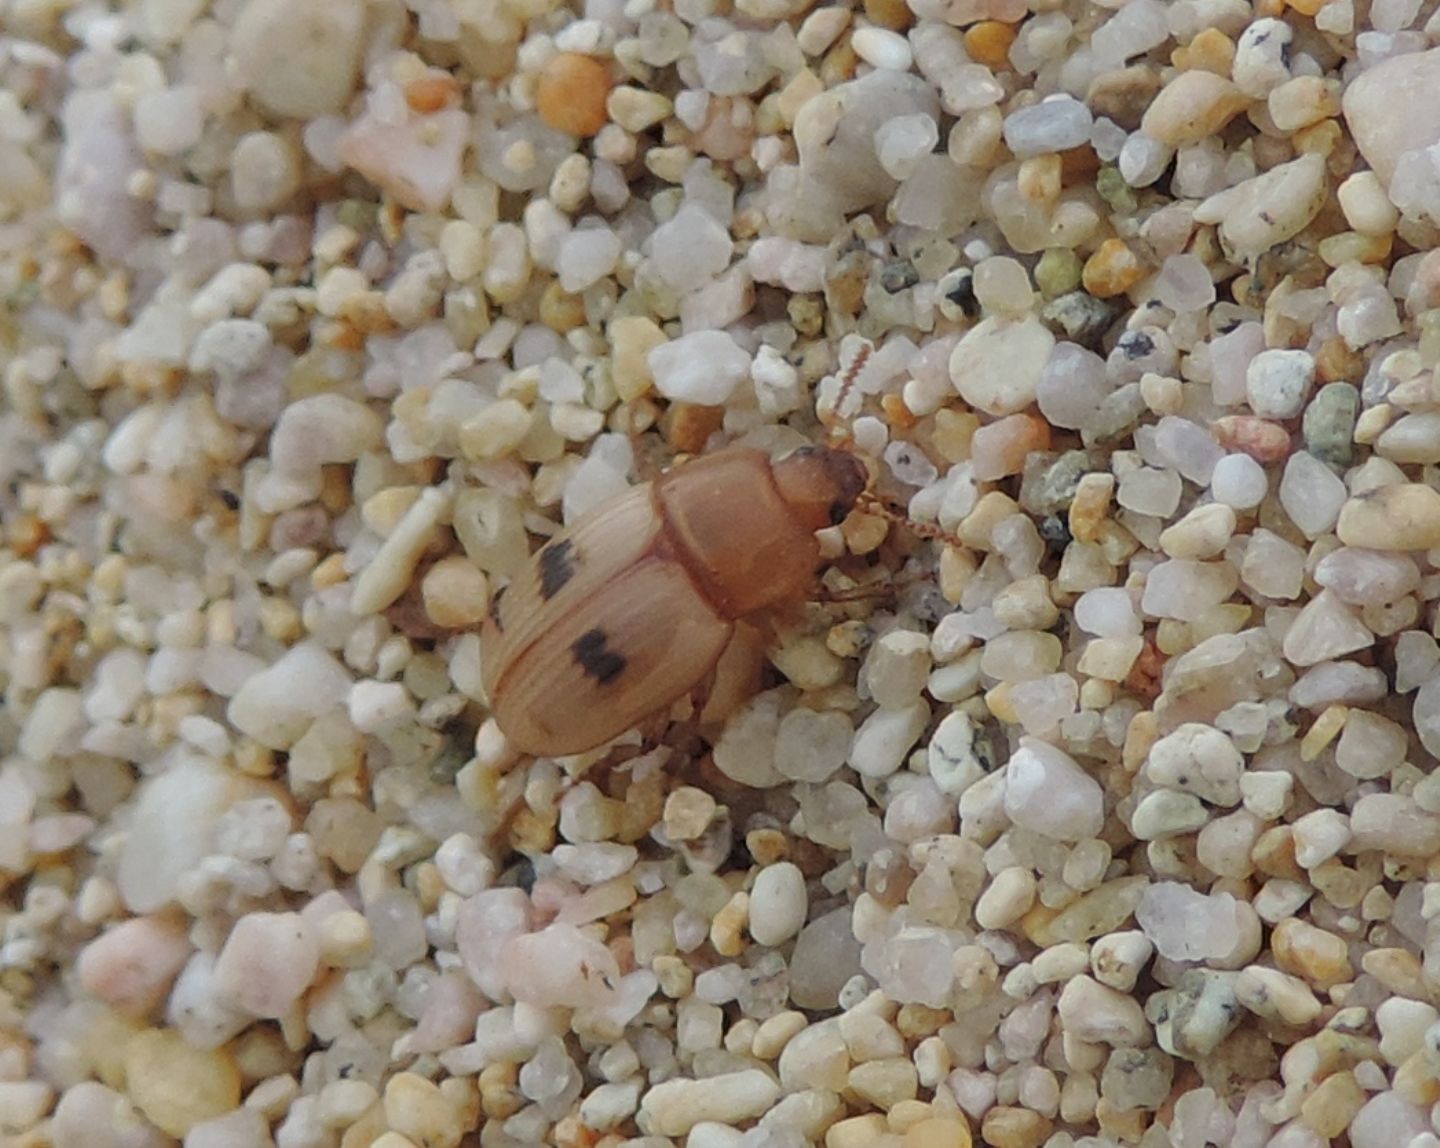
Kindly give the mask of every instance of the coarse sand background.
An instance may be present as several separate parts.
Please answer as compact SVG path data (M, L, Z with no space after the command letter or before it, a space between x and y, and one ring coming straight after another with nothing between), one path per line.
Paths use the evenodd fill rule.
M1440 1148L1440 384L1440 14L1433 0L883 0L831 6L789 0L132 0L0 0L0 1142L7 1148L1117 1148ZM732 443L783 452L838 440L874 473L868 500L820 539L827 561L816 599L747 627L700 714L686 697L610 747L566 759L521 756L491 717L479 671L485 611L544 539L634 483ZM643 626L676 627L661 601Z

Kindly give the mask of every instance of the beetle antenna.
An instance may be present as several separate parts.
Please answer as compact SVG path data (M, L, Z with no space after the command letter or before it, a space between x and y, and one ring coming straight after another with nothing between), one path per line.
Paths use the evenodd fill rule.
M857 500L857 507L887 520L903 526L919 537L957 547L963 547L964 543L955 535L934 524L915 520L903 510L871 490L865 490Z

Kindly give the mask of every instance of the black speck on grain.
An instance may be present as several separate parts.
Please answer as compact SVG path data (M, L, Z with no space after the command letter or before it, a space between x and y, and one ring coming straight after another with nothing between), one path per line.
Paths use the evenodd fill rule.
M488 615L497 632L503 633L504 627L501 615L501 599L504 593L504 587L492 596L488 608Z
M576 559L573 553L574 548L571 540L563 539L545 546L539 553L539 564L541 584L540 591L542 599L549 600L564 587L573 576L576 568Z
M1119 344L1126 358L1132 361L1137 360L1153 353L1155 349L1154 340L1146 333L1142 331L1132 331L1122 337Z
M621 674L626 666L625 658L608 647L608 637L602 629L594 628L582 635L572 646L572 652L584 673L602 685L608 684Z
M980 307L973 288L973 274L961 273L951 282L947 281L946 298L958 307L967 318L976 318L980 312Z
M912 262L907 259L898 259L883 265L880 274L880 284L887 293L894 294L913 286L920 280L919 273Z

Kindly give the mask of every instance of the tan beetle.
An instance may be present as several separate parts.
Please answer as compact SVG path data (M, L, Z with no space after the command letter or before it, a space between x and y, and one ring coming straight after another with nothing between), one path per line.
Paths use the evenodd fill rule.
M496 721L513 747L527 753L550 756L583 752L603 744L695 689L718 664L739 620L806 597L814 588L821 557L815 532L843 520L867 488L867 472L861 460L844 450L807 446L775 462L758 450L732 448L699 458L594 509L545 544L503 593L494 597L482 631L482 672Z

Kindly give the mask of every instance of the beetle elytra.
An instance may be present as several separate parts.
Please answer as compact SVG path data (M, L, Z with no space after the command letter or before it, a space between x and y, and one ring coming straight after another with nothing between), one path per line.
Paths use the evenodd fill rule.
M482 630L482 672L496 721L515 749L551 757L595 748L673 703L699 685L719 661L738 621L781 604L803 600L813 589L821 558L815 532L843 520L866 489L867 472L858 458L843 450L809 446L774 462L762 452L736 447L705 456L597 507L546 543L492 605Z

